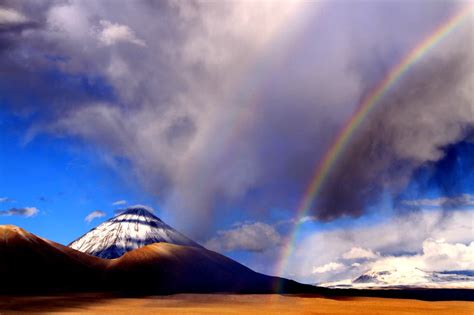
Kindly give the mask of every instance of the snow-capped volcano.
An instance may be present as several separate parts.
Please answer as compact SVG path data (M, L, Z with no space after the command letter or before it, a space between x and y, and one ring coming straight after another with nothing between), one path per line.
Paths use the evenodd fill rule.
M119 257L129 251L154 243L164 242L173 244L197 247L202 247L166 224L153 214L149 208L142 206L135 206L126 209L121 213L101 224L73 242L69 244L69 247L91 255L110 259Z

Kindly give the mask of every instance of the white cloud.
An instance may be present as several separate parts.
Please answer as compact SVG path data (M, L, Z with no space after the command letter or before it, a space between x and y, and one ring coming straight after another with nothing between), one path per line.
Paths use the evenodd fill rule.
M438 240L428 239L423 242L423 249L421 253L417 254L409 254L398 256L377 256L378 259L347 265L342 262L332 262L318 268L313 268L312 273L322 273L318 278L327 277L334 280L340 278L335 282L330 282L322 285L327 285L331 286L340 284L358 286L373 285L382 286L387 285L391 286L400 285L415 285L422 286L439 284L443 279L431 274L441 272L441 274L448 272L453 272L474 269L474 241L469 244L455 243L447 243L444 239ZM354 282L352 282L361 275L374 279L370 281ZM461 285L458 283L454 283L460 279L456 278L449 284L455 286ZM351 270L355 273L348 278L344 278ZM463 282L462 286L468 285ZM341 276L345 279L340 280Z
M243 250L253 252L263 252L270 248L277 246L281 243L281 237L274 227L265 223L259 222L253 223L244 223L236 227L229 230L222 230L217 232L217 236L208 241L205 246L210 249L220 252L226 252L236 250Z
M101 20L100 23L103 28L101 32L99 33L98 38L100 42L107 46L113 45L120 42L127 42L135 44L141 46L146 46L145 41L137 37L134 32L130 27L116 23L111 22L106 20Z
M33 207L26 207L22 208L12 208L8 210L0 211L0 216L11 216L15 215L27 217L31 217L34 216L39 213L39 210L37 208Z
M112 203L113 206L123 205L127 204L127 201L125 200L118 200Z
M344 268L345 266L344 264L335 262L331 262L322 266L316 267L313 266L312 273L320 273L333 272L338 271Z
M9 202L13 201L13 199L6 197L0 197L0 203Z
M469 243L468 245L460 243L448 243L443 239L438 240L428 239L423 242L423 255L420 257L424 265L426 270L433 271L456 270L474 270L474 242Z
M474 270L474 241L469 244L455 243L448 243L444 240L438 240L428 239L423 242L423 249L420 254L396 256L381 257L377 260L371 263L366 264L366 268L375 271L396 270L400 274L406 273L408 275L414 270L418 269L424 271L445 271L468 270Z
M85 217L85 221L88 223L89 223L95 219L98 218L103 217L107 214L105 212L98 210L97 210L90 213Z
M410 200L406 200L402 201L403 204L408 206L423 207L452 207L469 206L474 205L474 195L468 194L462 194L462 195L454 197L425 198L423 199Z
M347 260L358 259L372 259L378 257L372 250L359 247L353 247L352 249L342 255L342 259L343 258Z
M361 264L341 267L338 271L351 269L356 270L358 276L362 274L374 280L353 283L354 277L338 281L328 285L342 284L358 286L373 285L382 286L387 285L391 286L398 285L416 285L414 286L438 285L443 281L443 277L433 276L433 274L466 270L474 270L474 241L469 244L453 243L448 243L444 240L438 240L428 239L423 242L423 249L421 253L396 256L379 257L374 261L367 261ZM473 285L456 278L452 280L448 280L452 286L458 286ZM326 272L331 273L331 269Z
M28 20L23 14L13 9L9 8L0 7L0 25L3 24L19 24L27 22Z
M288 263L285 275L300 281L309 283L335 281L356 277L363 273L376 264L396 264L397 258L404 257L399 261L428 270L453 270L457 268L474 268L469 260L474 261L472 251L474 237L472 233L472 224L474 216L474 211L467 210L446 212L441 210L415 212L392 218L382 222L355 228L343 228L329 231L317 232L303 239L297 244L293 254ZM345 267L333 272L318 273L316 278L313 272L315 266L323 266L332 262L343 264ZM353 265L351 258L360 257L355 261L361 265Z

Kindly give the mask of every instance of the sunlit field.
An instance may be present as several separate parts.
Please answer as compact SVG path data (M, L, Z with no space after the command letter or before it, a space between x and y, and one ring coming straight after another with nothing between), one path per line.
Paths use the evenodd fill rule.
M212 294L194 295L180 294L178 295L138 298L102 298L92 295L33 297L0 297L0 314L14 313L35 312L40 310L44 312L75 313L93 313L97 314L112 313L144 314L149 313L172 314L327 314L410 314L414 313L421 314L474 314L474 302L454 301L432 302L413 300L374 298L349 298L331 299L308 296L268 295L240 295Z

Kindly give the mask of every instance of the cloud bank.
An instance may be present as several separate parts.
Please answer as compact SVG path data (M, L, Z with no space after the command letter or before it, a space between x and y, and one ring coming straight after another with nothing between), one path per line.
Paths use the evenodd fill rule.
M368 270L380 270L398 267L413 271L417 268L426 271L473 270L472 258L474 247L472 231L473 210L453 210L448 216L441 209L436 210L425 210L406 214L377 223L373 223L362 227L340 228L330 231L316 232L306 237L296 245L294 257L290 258L287 270L288 276L304 282L317 283L337 281L356 278Z
M244 209L246 217L253 218L272 208L296 208L316 165L359 102L403 56L459 8L461 3L438 2L427 5L425 1L403 2L331 3L288 1L226 1L212 4L204 1L130 2L47 1L40 4L27 1L7 1L3 7L0 55L0 69L9 75L0 80L0 93L4 96L6 107L15 114L32 120L24 142L33 141L38 134L75 138L97 149L107 165L139 182L190 235L207 240L216 223L235 208ZM419 62L383 98L354 136L330 176L311 212L316 219L330 220L345 216L360 216L385 193L396 199L416 169L442 159L445 147L470 137L474 123L472 85L473 51L466 43L472 39L472 19L449 36ZM19 28L14 23L24 23L23 18L35 22Z
M423 248L421 254L394 256L380 256L371 261L364 261L347 265L343 263L332 262L321 267L313 268L313 273L317 270L324 269L325 277L329 278L333 277L338 278L337 273L341 274L349 270L359 272L365 277L369 278L374 275L382 276L383 280L380 284L391 285L410 285L431 282L427 277L433 272L446 273L455 273L472 272L474 269L472 258L474 254L474 241L468 244L456 243L447 243L444 239L438 240L428 239L423 242ZM345 279L333 282L325 283L330 285L347 283L345 284L357 283L357 279L362 279L357 276L349 279ZM337 269L329 269L325 266L338 266Z

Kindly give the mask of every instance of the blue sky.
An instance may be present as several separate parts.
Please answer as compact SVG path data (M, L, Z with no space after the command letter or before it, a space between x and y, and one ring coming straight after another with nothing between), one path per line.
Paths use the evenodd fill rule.
M78 142L70 139L53 139L49 137L39 137L30 143L24 144L24 135L22 131L27 121L3 114L1 123L2 129L0 166L0 172L2 176L0 187L2 196L13 200L0 203L2 210L6 210L12 207L35 207L39 209L39 214L32 218L28 218L12 216L0 218L2 223L15 224L41 236L64 244L68 243L94 226L83 221L85 216L93 210L101 210L111 215L115 209L120 208L111 204L118 200L125 200L131 203L146 203L156 207L150 198L139 191L133 184L129 184L113 172L102 163L99 155Z
M472 87L473 52L463 43L472 36L471 16L424 56L385 94L354 134L301 224L297 222L296 210L317 165L360 101L410 50L466 5L461 1L428 3L424 1L356 2L251 2L199 3L194 7L186 2L166 3L70 1L58 2L8 1L0 6L0 72L6 73L0 77L0 199L0 224L15 224L48 239L66 244L113 215L116 209L136 204L150 205L163 220L203 244L263 272L274 273L283 258L287 266L285 275L306 282L341 279L371 267L375 256L381 259L403 252L423 254L423 243L434 236L445 239L447 246L458 243L468 247L472 238L460 222L471 216L474 205L474 121ZM414 232L373 243L366 235L379 233L388 226L403 230L413 228L399 223L413 217L427 225ZM342 257L353 247L376 253L355 269ZM299 227L291 257L281 257L295 224ZM106 214L88 223L85 218L95 210ZM39 212L31 217L20 210L34 207ZM324 276L313 270L329 270ZM329 243L321 248L321 238ZM125 200L120 206L113 202Z

